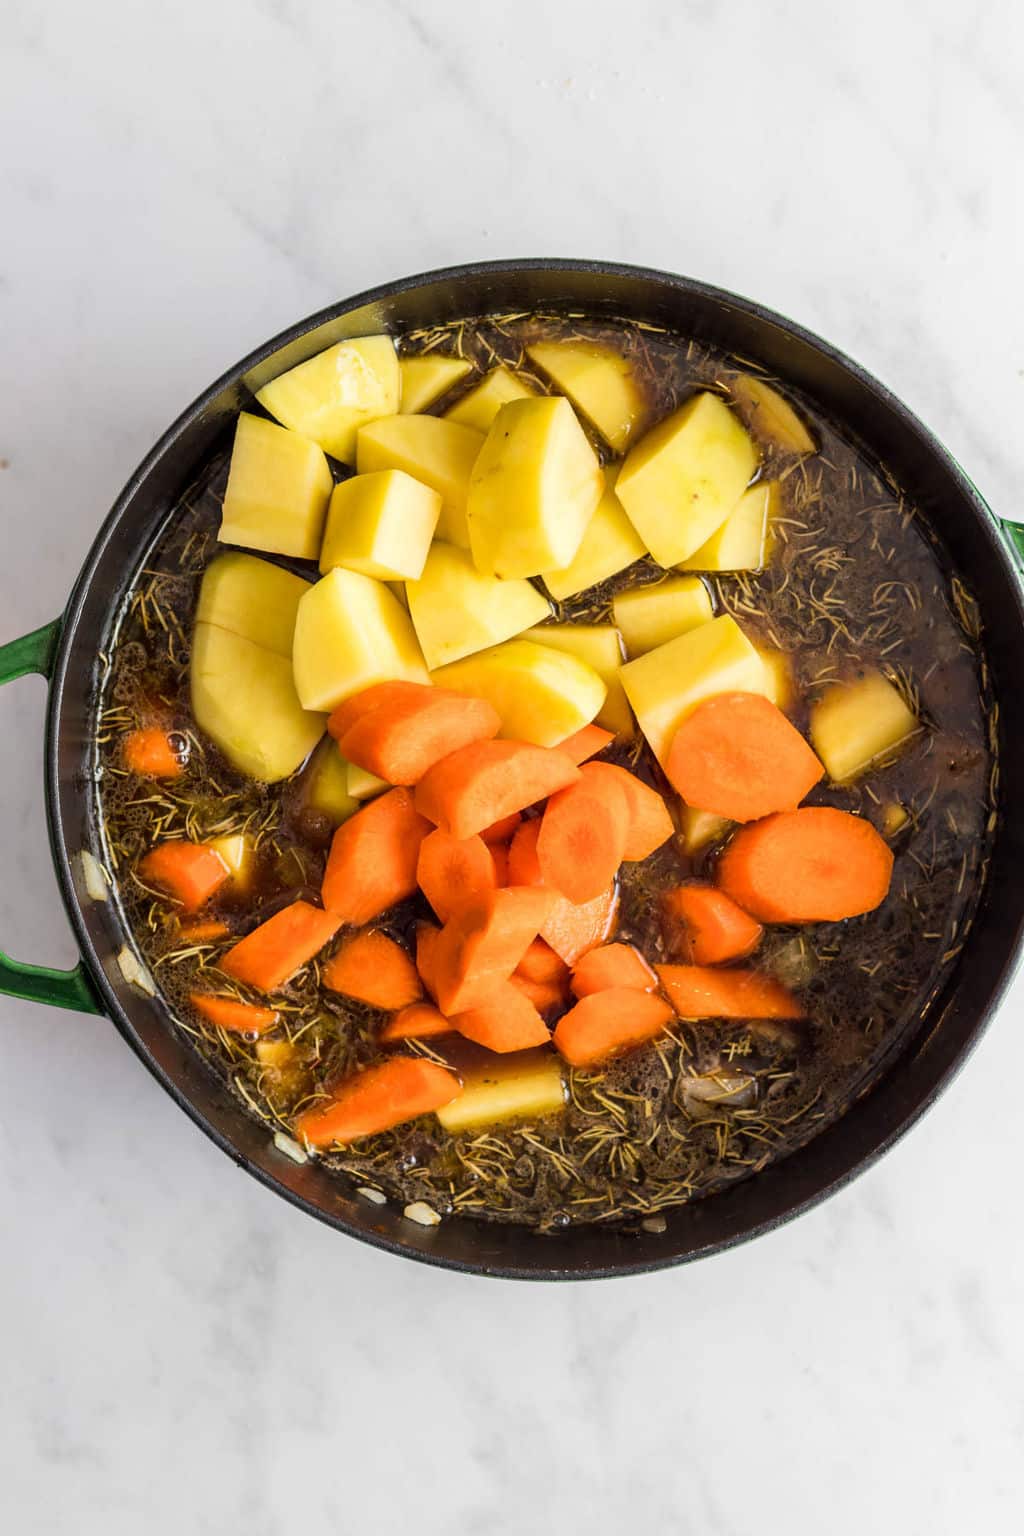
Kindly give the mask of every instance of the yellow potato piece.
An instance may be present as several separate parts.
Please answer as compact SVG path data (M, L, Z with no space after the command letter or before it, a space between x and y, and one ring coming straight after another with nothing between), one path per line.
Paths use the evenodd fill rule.
M384 583L353 571L336 567L310 588L299 603L293 646L293 661L296 690L305 708L330 711L349 696L377 682L402 679L426 683L429 679L410 619Z
M205 570L200 587L196 621L211 623L251 640L276 654L290 658L298 603L311 584L302 578L258 557L234 551L218 555Z
M399 362L401 381L401 414L411 414L423 411L470 372L472 364L463 359L430 354L425 356L402 357Z
M626 514L614 491L614 483L618 470L616 466L604 468L605 489L587 528L574 558L563 570L543 572L544 582L551 596L560 602L606 580L644 556L647 550Z
M698 704L717 694L734 690L766 694L766 675L763 660L731 615L722 615L628 662L622 669L622 683L645 738L661 764L665 768L676 729Z
M386 781L353 763L346 763L346 785L348 793L355 801L362 801L372 798L393 786Z
M480 383L470 390L444 414L447 419L473 428L484 434L488 432L499 409L511 400L529 398L537 394L536 388L500 364L488 373Z
M730 383L730 391L745 422L757 439L781 451L804 455L814 453L817 448L816 442L795 410L776 389L761 379L751 375L739 375Z
M208 845L219 855L230 871L232 882L236 890L245 891L250 885L252 880L255 851L252 839L245 833L228 835L211 840Z
M565 567L574 559L585 532L604 491L604 478L597 458L568 400L556 397L537 397L505 404L495 418L473 470L466 509L473 560L482 572L507 578L522 578Z
M616 492L629 517L655 560L664 567L678 565L703 546L734 508L758 465L756 448L738 419L717 395L701 391L645 435L629 453L616 481Z
M628 656L632 658L645 653L709 621L713 616L712 602L707 587L695 576L669 578L616 594L612 604L614 621L622 635Z
M909 821L909 815L905 807L898 802L890 802L883 807L883 830L887 836L895 836Z
M312 441L263 418L242 411L238 418L218 538L220 542L305 559L317 558L327 506L334 483L323 451Z
M282 423L315 442L335 458L350 465L355 460L357 429L375 419L399 410L400 386L399 366L392 339L381 334L342 341L279 376L257 392L258 401Z
M401 470L388 470L356 475L336 486L330 501L320 560L322 574L338 565L384 581L414 579L420 577L440 514L442 502L439 493Z
M304 788L304 799L306 807L327 817L333 824L338 825L359 809L360 801L350 793L348 786L348 764L338 750L337 743L327 736L317 749L308 768Z
M550 614L550 605L532 585L525 581L506 581L479 573L468 553L438 540L431 547L420 579L406 585L409 610L427 666L433 669L504 641L541 621Z
M360 473L391 469L403 470L441 495L442 506L436 529L436 537L466 548L470 547L466 520L466 506L471 472L484 441L482 434L458 423L427 415L399 415L384 418L360 430L357 451L357 468Z
M777 515L779 503L778 481L758 482L744 492L735 508L706 543L690 557L679 564L679 569L691 571L724 572L761 569L767 560L767 534L770 518Z
M790 708L793 701L794 688L791 662L785 652L772 647L758 646L757 649L765 668L765 682L764 693L779 709L785 712Z
M596 723L626 738L634 734L633 717L622 686L620 673L625 658L619 631L612 625L574 625L546 625L525 631L523 638L575 655L594 669L605 684L607 690L605 700L596 718Z
M679 801L679 817L683 842L686 853L692 857L710 844L720 839L732 824L727 819L710 812L689 806L685 802Z
M811 706L810 733L812 744L833 782L844 783L856 778L878 758L891 751L919 729L919 722L895 686L877 670L869 670L854 681L835 683Z
M561 1112L565 1105L565 1092L559 1060L547 1047L534 1051L517 1053L465 1072L463 1092L456 1099L436 1112L441 1125L452 1134L471 1128L512 1120L535 1119Z
M552 747L594 720L604 703L606 688L598 672L577 657L534 641L514 640L441 668L431 674L434 684L489 701L502 719L501 737Z
M553 341L527 347L527 355L573 403L592 424L615 452L621 454L633 439L646 408L644 394L636 380L632 363L611 347L597 342Z
M192 712L199 730L209 737L238 771L271 784L291 775L304 761L324 732L325 715L304 710L296 693L290 660L212 623L197 623L193 634L190 672Z

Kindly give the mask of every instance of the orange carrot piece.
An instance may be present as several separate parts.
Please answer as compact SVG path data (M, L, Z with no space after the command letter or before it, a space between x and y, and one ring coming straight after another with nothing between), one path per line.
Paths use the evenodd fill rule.
M691 1019L715 1018L728 1019L801 1019L805 1010L789 990L774 978L756 970L706 967L697 965L658 965L656 969L662 986L680 1017Z
M763 927L723 892L707 886L688 885L666 892L662 904L666 920L666 936L670 948L695 965L711 965L748 956L756 949L763 935Z
M132 772L142 776L165 778L178 778L184 773L184 765L181 755L176 752L167 731L157 727L135 729L125 737L123 744L123 759L126 767Z
M322 888L324 907L338 916L341 921L361 926L373 920L390 907L413 894L416 889L416 870L420 844L432 829L429 823L416 812L410 791L398 787L378 797L342 824L334 834Z
M584 997L560 1019L554 1031L553 1041L560 1054L574 1066L583 1067L598 1063L641 1045L661 1034L673 1018L673 1010L660 996L631 987L613 987Z
M583 905L575 905L563 896L558 899L540 929L540 935L569 968L574 966L585 953L605 941L615 930L618 907L618 890L613 885L594 900Z
M572 975L571 988L577 998L613 988L629 988L649 991L657 988L657 977L642 955L631 944L611 943L594 948L581 958Z
M543 885L544 881L537 852L537 846L542 820L535 818L522 823L513 837L509 848L508 877L510 885L529 886Z
M180 925L177 936L180 941L195 944L215 943L231 935L231 929L227 924L218 920L201 920Z
M442 930L430 963L438 1007L448 1016L477 1007L488 1000L488 995L511 976L555 901L554 894L543 889L510 887L490 892L457 914Z
M676 731L669 753L666 775L688 805L740 822L750 822L774 813L795 809L824 774L824 767L803 736L772 701L759 694L734 692L717 695L701 703Z
M275 1027L280 1017L276 1010L244 1002L230 996L201 993L191 993L189 1000L200 1015L218 1027L229 1032L261 1034Z
M214 850L205 845L183 840L162 843L145 855L138 865L138 873L143 882L165 892L178 902L183 912L190 914L199 910L229 877L227 865Z
M419 1057L397 1056L343 1079L333 1089L330 1101L310 1108L295 1118L295 1129L298 1137L312 1147L326 1147L336 1143L345 1144L378 1133L442 1107L461 1094L462 1084L456 1075L435 1063Z
M543 939L537 938L529 945L517 967L517 973L536 982L554 983L564 989L568 987L569 979L569 968L566 964Z
M466 1038L497 1053L507 1053L546 1044L550 1041L550 1033L541 1015L525 993L509 981L501 982L488 995L486 1001L469 1010L459 1012L451 1016L451 1024Z
M492 852L479 836L459 840L440 829L433 829L420 844L417 866L417 882L428 902L443 923L467 904L498 885L497 872Z
M519 826L522 819L519 812L514 812L493 822L479 834L487 844L505 843L509 841Z
M629 771L613 764L591 762L583 770L584 776L595 782L614 781L625 795L629 806L630 822L623 859L633 863L645 859L672 836L675 829L662 795Z
M501 727L501 718L492 705L484 699L468 697L443 689L423 685L420 695L379 706L362 716L339 738L339 750L350 761L392 784L415 785L436 763L462 747L494 738Z
M555 750L565 753L577 766L604 750L615 738L614 734L594 724L588 724L567 738L556 744Z
M391 706L433 691L431 685L402 680L393 680L375 684L351 696L336 707L328 718L328 731L335 740L339 740L360 719L382 706Z
M565 986L556 982L535 980L525 975L518 968L509 979L509 984L522 993L540 1014L544 1015L556 1011L563 1011L568 1000L568 993Z
M495 887L505 887L509 882L509 851L507 845L497 843L488 845L494 869Z
M379 1008L391 1010L399 1009L422 998L423 989L416 967L407 953L397 942L378 930L370 930L349 939L323 967L322 982L327 988Z
M416 934L416 967L426 991L436 1000L436 962L439 942L441 937L441 929L427 922L422 922L417 925Z
M893 866L893 852L867 819L830 807L807 807L777 814L737 832L719 861L716 878L721 889L760 922L795 923L842 920L869 912L880 906L888 894Z
M450 753L427 772L416 787L415 804L419 813L460 839L474 835L498 820L520 810L578 781L580 771L565 755L553 749L513 741L495 740L473 743Z
M629 803L615 778L589 776L584 768L580 782L551 797L542 817L536 852L544 882L576 904L581 905L600 896L616 876L624 854L630 821Z
M336 914L319 909L299 899L276 913L227 951L219 962L220 968L231 977L260 991L271 992L282 986L326 945L341 925L341 920Z
M453 1032L453 1024L431 1004L424 1002L414 1002L400 1009L384 1026L377 1037L381 1043L391 1043L408 1039L423 1039L435 1037Z

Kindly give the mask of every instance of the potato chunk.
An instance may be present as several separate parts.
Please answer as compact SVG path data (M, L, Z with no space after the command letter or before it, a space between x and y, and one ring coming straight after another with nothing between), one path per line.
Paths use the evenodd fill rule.
M761 379L751 375L739 375L730 383L730 390L740 413L749 429L759 441L782 452L804 455L814 453L817 446L809 431L794 409L776 389Z
M442 507L441 496L433 489L398 469L356 475L336 486L329 505L326 528L320 556L320 569L323 574L338 565L384 581L416 579L421 575Z
M813 747L834 782L845 783L859 776L878 758L890 752L919 729L919 722L895 686L878 670L869 670L853 681L833 684L812 706L810 714L810 734Z
M327 506L334 482L323 452L314 442L263 418L242 411L238 418L218 538L220 542L305 559L317 558Z
M620 675L624 657L621 635L613 625L574 625L546 625L525 631L523 638L575 655L594 669L606 685L606 699L595 719L598 724L627 739L635 733L633 717L623 689Z
M289 659L214 624L199 622L193 632L190 673L192 710L198 728L216 744L236 770L269 784L288 777L299 767L324 733L325 715L304 710L296 693Z
M791 661L786 653L773 647L759 646L757 648L765 668L766 679L764 693L783 713L789 709L793 701L794 687Z
M709 621L713 616L710 593L697 576L671 578L616 594L612 604L614 621L621 633L630 658L641 655Z
M573 559L563 570L543 572L544 583L552 597L561 601L603 581L623 570L647 553L646 548L619 502L613 488L619 466L604 468L605 489Z
M484 434L488 432L501 406L512 400L529 398L538 393L533 386L504 366L500 365L488 373L480 383L470 390L444 414L447 419L473 428Z
M501 737L551 747L593 721L604 703L606 688L598 672L577 657L551 647L522 639L510 641L434 671L431 678L437 685L490 701L502 719Z
M664 768L676 730L689 713L702 701L724 691L742 691L766 694L766 675L763 660L732 616L724 615L703 624L627 663L622 669L622 683L646 740Z
M196 621L210 623L240 635L279 655L290 658L298 604L311 583L269 562L247 554L232 551L217 556L205 570L200 587Z
M623 507L656 561L667 568L687 559L706 542L736 506L758 463L755 446L739 421L717 395L701 391L644 436L629 453L617 479L616 490Z
M469 373L473 364L463 359L429 354L401 358L399 363L401 379L401 414L411 414L423 411Z
M434 416L398 414L382 419L360 430L357 451L357 465L359 473L398 468L438 492L443 500L435 536L464 548L470 547L466 520L466 506L471 472L484 441L483 435L468 427Z
M547 1047L494 1059L485 1066L465 1071L463 1090L459 1097L436 1112L441 1125L452 1134L480 1126L513 1120L535 1119L562 1112L565 1104L565 1091L559 1059Z
M293 661L296 690L305 708L330 711L345 698L377 682L401 678L426 683L429 679L409 616L383 583L353 571L335 568L309 589L299 604L293 646Z
M392 339L382 334L342 341L279 376L257 392L257 399L276 419L316 443L338 460L351 464L355 459L357 431L363 424L398 411L400 388L399 366Z
M682 839L686 853L692 857L709 845L722 837L732 824L728 820L713 813L679 802L679 817Z
M605 489L599 462L569 402L555 396L509 402L496 415L471 475L467 512L470 541L474 562L482 572L507 578L527 577L567 566L575 557L584 534Z
M777 514L779 502L778 481L756 483L745 491L734 509L711 537L691 557L679 563L679 569L690 571L723 572L761 569L767 560L767 536L770 518Z
M645 412L646 402L629 360L609 346L596 342L554 341L527 347L527 355L594 426L616 454L623 453L636 434L637 427Z
M360 801L348 791L348 763L341 755L334 740L328 736L320 743L306 771L303 798L306 807L323 815L334 825L340 824L360 808Z
M387 781L354 764L346 762L346 786L349 795L356 801L363 801L374 797L392 787Z
M526 581L506 581L479 573L468 553L442 541L432 544L420 579L406 585L409 610L428 668L437 668L515 636L550 615L550 606L540 593Z

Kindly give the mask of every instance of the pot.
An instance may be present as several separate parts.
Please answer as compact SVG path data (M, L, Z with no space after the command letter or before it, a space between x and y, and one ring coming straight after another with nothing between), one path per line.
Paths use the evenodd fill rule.
M116 903L89 900L78 852L93 845L96 787L91 764L99 665L125 594L179 495L210 455L224 449L238 411L268 379L343 338L384 330L397 333L474 314L543 308L624 317L667 327L758 363L808 395L885 463L935 530L952 566L979 600L984 617L984 644L996 699L1015 698L1024 648L1024 608L1017 574L1024 551L1024 530L1000 524L958 465L903 405L848 358L799 327L760 306L695 281L645 269L600 263L535 260L458 267L393 282L331 307L265 344L224 375L179 417L132 476L101 529L61 617L0 649L0 682L34 671L49 679L45 756L45 791L53 861L82 958L70 973L23 965L0 955L0 991L107 1016L185 1114L241 1166L285 1199L343 1232L395 1253L474 1274L533 1279L579 1279L636 1273L692 1260L765 1232L823 1199L875 1161L928 1107L966 1058L1005 992L1019 955L1024 918L1024 886L1019 877L1024 839L1024 806L1006 788L1024 782L1024 736L1011 709L999 711L1001 782L998 823L986 888L962 953L926 1020L870 1092L802 1149L724 1192L668 1213L663 1234L586 1227L552 1236L460 1218L427 1230L390 1207L372 1206L313 1162L296 1165L274 1147L265 1127L246 1114L175 1029L159 998L148 998L126 983L116 959L124 937Z

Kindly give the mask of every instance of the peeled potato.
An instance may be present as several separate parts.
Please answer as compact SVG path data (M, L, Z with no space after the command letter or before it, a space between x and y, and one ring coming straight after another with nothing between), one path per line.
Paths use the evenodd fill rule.
M327 506L334 482L322 450L312 441L263 418L242 411L238 418L218 537L220 542L305 559L317 558Z
M304 801L307 808L319 812L336 826L360 809L360 801L350 794L348 786L348 765L338 750L337 743L327 736L319 745L307 770L304 788Z
M574 623L565 625L547 624L525 632L522 638L575 655L596 671L606 686L606 698L596 718L597 724L625 738L631 737L635 731L633 717L623 689L620 675L624 657L621 635L612 624L588 625Z
M197 623L193 632L190 675L192 710L198 728L216 744L236 769L258 780L272 784L291 775L302 763L325 731L325 715L304 710L297 695L290 660L212 623Z
M464 548L470 547L466 520L466 506L471 472L484 441L482 434L458 423L434 416L398 414L383 418L360 430L357 449L357 467L360 474L389 469L402 470L440 494L442 505L436 529L436 537Z
M893 749L919 729L919 722L895 686L877 670L871 670L854 681L834 683L812 706L810 716L810 741L832 780L841 783L854 779L879 757Z
M647 554L646 548L623 509L614 491L614 484L618 470L616 466L604 468L605 489L573 559L563 570L543 572L544 583L553 598L560 601L608 579Z
M633 438L645 411L644 395L636 380L632 364L612 347L597 342L553 341L527 347L527 354L594 426L617 454L623 453Z
M723 572L760 569L767 561L767 536L770 519L777 514L779 503L778 481L756 483L745 491L734 509L706 543L685 561L680 562L679 569L692 571Z
M305 708L331 711L344 699L377 682L400 679L426 683L429 679L409 616L384 584L354 571L335 568L309 589L299 604L293 644L293 664L296 690Z
M511 638L549 616L551 606L530 583L522 580L505 580L480 573L467 552L438 540L431 546L420 580L407 582L406 591L411 618L428 667L436 668Z
M537 393L534 387L504 366L499 365L488 373L480 383L470 390L445 413L445 419L474 428L484 434L488 432L499 409L511 400L529 398Z
M546 1046L536 1050L498 1058L482 1067L465 1071L463 1092L453 1101L437 1111L437 1117L444 1128L453 1134L466 1129L512 1120L534 1119L561 1112L565 1105L565 1092L560 1061Z
M612 604L614 621L621 633L628 654L631 659L667 642L709 621L713 615L710 593L697 576L673 577L616 594Z
M257 399L277 420L321 446L326 452L345 463L354 463L357 431L361 425L398 410L400 386L399 364L391 337L378 335L342 341L282 374L257 392Z
M730 384L731 393L747 425L756 437L778 450L804 455L814 453L817 446L809 431L794 409L776 389L761 379L751 375L738 375Z
M402 357L399 364L401 379L401 414L409 414L421 412L468 374L473 364L465 360L433 354L422 356Z
M421 574L442 507L439 493L400 470L389 470L357 475L335 487L330 502L320 560L322 574L338 565L384 581L417 579Z
M528 640L513 640L437 670L431 676L435 684L490 701L502 719L501 737L552 747L593 721L604 703L606 688L597 671L573 655Z
M210 623L240 635L279 655L290 658L298 604L310 585L306 580L270 562L248 554L231 551L217 556L204 571L199 594L196 621Z

